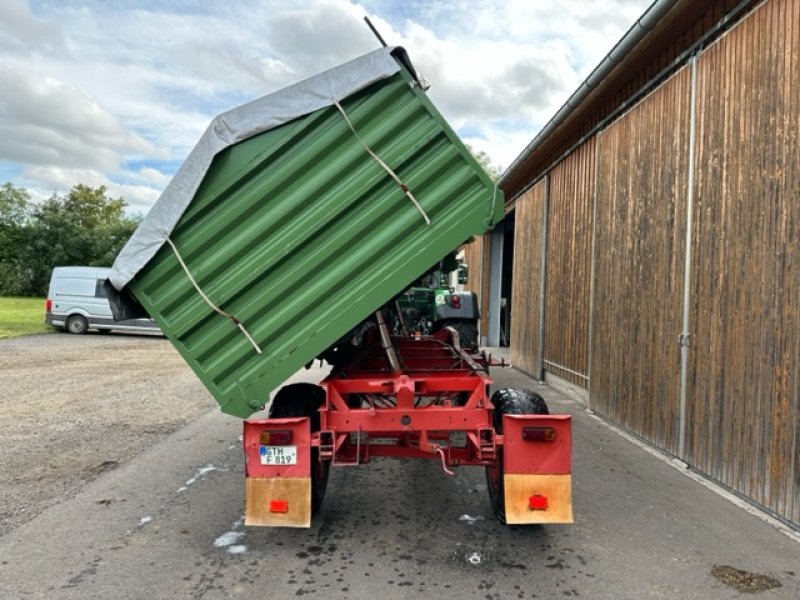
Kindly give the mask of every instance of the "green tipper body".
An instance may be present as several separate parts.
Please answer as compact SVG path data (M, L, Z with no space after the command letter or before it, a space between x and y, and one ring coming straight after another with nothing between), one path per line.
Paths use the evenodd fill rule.
M404 67L392 77L376 82L341 102L358 135L406 184L431 220L430 226L401 188L366 150L335 105L322 109L235 144L216 155L193 199L169 236L197 283L213 303L238 318L261 349L261 355L234 322L212 309L196 290L172 248L165 244L128 284L128 289L150 314L226 412L244 418L267 403L270 392L401 291L454 248L491 227L503 216L503 195L457 137Z

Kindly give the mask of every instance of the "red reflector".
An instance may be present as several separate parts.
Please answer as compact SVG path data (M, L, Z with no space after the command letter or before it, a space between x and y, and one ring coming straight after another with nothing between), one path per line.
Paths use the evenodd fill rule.
M287 445L291 443L292 438L292 434L291 430L263 430L260 435L260 445Z
M271 513L288 513L288 500L271 500L269 505L269 509Z
M459 309L461 306L461 299L459 295L452 295L451 298L451 307L454 308Z
M556 434L554 427L523 427L522 432L523 440L527 441L550 442L555 440Z
M47 299L45 304L45 308L46 312L52 312L52 301L51 299Z
M531 510L548 510L548 500L546 496L536 495L532 495L529 500L529 506Z

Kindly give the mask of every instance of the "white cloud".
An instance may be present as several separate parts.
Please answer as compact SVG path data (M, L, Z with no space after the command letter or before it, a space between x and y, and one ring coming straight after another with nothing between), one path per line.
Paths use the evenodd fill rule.
M156 169L148 167L144 167L131 176L136 180L160 188L165 187L172 177L169 176Z
M33 16L27 2L23 0L3 0L3 5L0 9L0 49L28 54L35 53L41 51L64 52L64 42L62 34L58 26Z
M91 98L80 90L51 78L9 67L0 67L0 89L6 90L0 97L0 158L30 164L70 167L86 166L112 170L118 167L124 154L132 155L153 153L155 149L143 139L124 128L116 117L104 110Z
M64 193L78 183L83 183L92 187L106 186L109 196L125 198L131 213L145 213L160 195L160 186L147 185L147 177L153 177L153 173L131 174L134 179L138 179L141 183L121 183L110 180L104 173L93 169L67 168L48 166L31 166L25 168L22 173L22 177L27 181L34 182L27 187L34 197L39 199L49 197L54 193Z
M650 0L620 0L591 4L581 0L488 0L477 4L471 0L425 1L353 0L242 0L235 3L209 3L197 0L155 2L75 0L29 5L24 0L1 0L0 15L0 160L22 168L18 184L64 192L78 182L109 187L140 209L149 207L215 114L374 49L379 45L362 20L368 14L389 43L405 46L416 66L433 82L430 97L455 129L461 130L474 148L486 151L497 165L507 166L647 6Z
M484 129L477 135L468 135L463 137L464 141L477 151L484 151L491 157L493 165L501 169L507 168L536 134L537 130L533 128L520 128L507 131L496 129Z

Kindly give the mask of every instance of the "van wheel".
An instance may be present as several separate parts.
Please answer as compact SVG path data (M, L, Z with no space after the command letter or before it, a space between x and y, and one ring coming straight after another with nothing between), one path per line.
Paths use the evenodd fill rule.
M70 333L75 334L82 334L86 333L88 326L88 322L83 316L79 315L72 315L66 320L65 330Z

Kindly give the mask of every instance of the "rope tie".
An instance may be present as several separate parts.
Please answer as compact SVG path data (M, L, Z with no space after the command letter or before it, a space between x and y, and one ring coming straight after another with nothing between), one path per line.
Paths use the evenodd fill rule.
M202 298L215 312L224 317L229 319L239 328L258 354L262 354L262 350L246 329L240 320L236 316L225 311L215 304L211 300L200 287L193 276L170 237L166 237L166 241L170 246L184 271L198 293Z
M423 218L429 226L431 222L428 216L409 188L389 166L374 152L368 146L358 134L352 123L341 104L334 98L330 98L338 109L349 126L354 135L368 153L386 172L398 185L404 193L412 202Z

